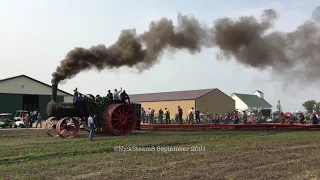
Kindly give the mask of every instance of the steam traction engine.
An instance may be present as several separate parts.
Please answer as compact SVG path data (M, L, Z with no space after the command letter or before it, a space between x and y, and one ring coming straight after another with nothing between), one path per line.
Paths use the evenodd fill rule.
M130 135L135 129L140 130L141 104L134 104L122 103L119 101L108 100L106 97L94 96L90 94L82 96L82 103L80 104L73 103L57 102L57 85L52 85L52 101L48 103L47 108L47 113L49 118L46 120L45 127L46 133L50 136L55 136L59 135L61 137L68 138L72 138L76 137L79 132L80 128L80 122L84 123L84 128L88 130L86 123L87 123L87 119L90 114L94 115L95 131L97 133L112 135L123 136Z

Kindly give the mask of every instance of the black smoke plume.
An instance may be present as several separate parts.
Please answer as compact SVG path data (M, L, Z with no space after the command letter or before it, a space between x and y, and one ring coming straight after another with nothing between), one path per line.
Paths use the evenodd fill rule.
M117 68L124 66L133 67L141 70L150 68L159 61L164 51L168 50L172 51L184 49L189 51L192 54L200 52L204 48L210 48L215 47L220 50L219 57L224 59L235 58L237 62L255 68L265 69L270 68L279 74L286 75L295 73L299 73L299 80L315 80L320 78L320 7L317 7L312 14L312 17L291 32L275 32L267 33L273 26L278 17L278 13L272 9L268 9L263 12L259 20L252 16L244 16L237 19L225 18L217 19L211 28L201 23L194 17L178 14L178 24L174 26L172 20L165 18L151 22L149 26L149 30L141 34L137 34L135 29L122 30L118 39L115 43L108 47L104 45L93 46L89 49L83 48L76 48L68 52L65 58L60 63L56 70L52 75L52 83L56 84L62 81L76 76L79 72L93 68L97 68L99 70Z

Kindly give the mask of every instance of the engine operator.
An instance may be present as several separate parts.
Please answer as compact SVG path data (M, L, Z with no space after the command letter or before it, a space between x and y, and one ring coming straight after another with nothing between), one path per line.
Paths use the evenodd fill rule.
M73 101L75 107L77 102L78 96L78 92L77 87L74 91Z
M126 103L125 102L127 99L129 104L130 102L130 98L124 89L123 91L120 95L120 100L121 98L122 103Z
M79 93L76 101L76 107L77 107L81 109L82 109L82 95L83 94Z
M120 94L122 90L122 86L119 92L116 88L114 91L114 93L113 96L114 94L113 100L121 100L121 94Z
M113 100L113 95L110 90L108 90L107 99L109 100Z

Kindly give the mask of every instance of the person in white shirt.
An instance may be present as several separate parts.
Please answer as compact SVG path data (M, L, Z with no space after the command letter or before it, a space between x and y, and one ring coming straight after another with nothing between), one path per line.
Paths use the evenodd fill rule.
M90 130L89 137L90 140L93 140L95 129L94 119L93 118L91 113L88 118L88 126Z
M189 113L189 124L194 124L194 118L195 112L193 107L189 110L188 115Z
M119 91L116 89L114 90L113 97L114 95L113 100L120 100L120 95L122 91L122 86L121 89Z

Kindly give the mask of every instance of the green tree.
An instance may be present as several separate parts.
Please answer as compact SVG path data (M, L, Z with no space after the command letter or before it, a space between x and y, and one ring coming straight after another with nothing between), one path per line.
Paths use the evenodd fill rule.
M308 113L313 113L315 109L317 104L319 104L314 100L309 100L305 102L301 105L304 107Z
M320 112L320 102L318 102L315 104L314 111L315 113L319 114Z
M281 103L280 105L280 100L278 100L278 103L276 107L277 109L277 114L279 114L283 112L282 107Z

